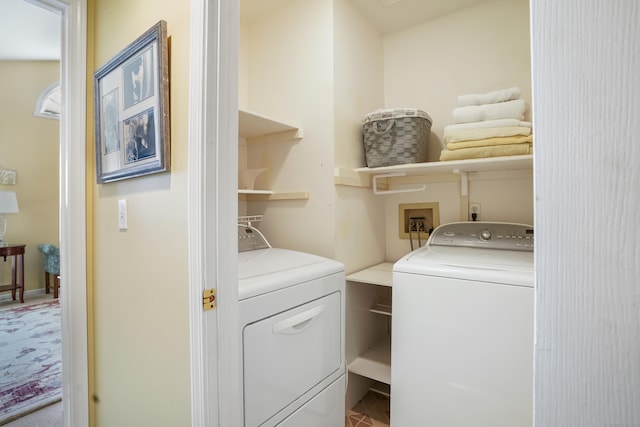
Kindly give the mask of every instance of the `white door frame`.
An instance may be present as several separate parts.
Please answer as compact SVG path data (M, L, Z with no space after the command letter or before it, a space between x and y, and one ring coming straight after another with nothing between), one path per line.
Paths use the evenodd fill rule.
M85 148L86 132L86 0L30 0L35 4L61 15L61 58L60 63L61 97L59 177L60 240L61 252L60 264L61 276L62 346L63 427L87 426L89 422L87 327L86 226L86 152Z
M191 378L191 399L192 427L242 426L242 400L239 392L241 379L240 344L238 331L237 276L237 186L238 78L239 6L236 0L191 0L191 32L189 136L189 239ZM218 309L204 313L202 306L202 290L216 287Z

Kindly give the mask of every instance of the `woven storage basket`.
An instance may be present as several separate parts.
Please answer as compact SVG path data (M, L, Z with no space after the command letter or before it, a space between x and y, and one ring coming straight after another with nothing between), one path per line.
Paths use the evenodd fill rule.
M415 109L387 109L377 111L367 114L363 120L363 138L367 167L374 167L388 166L401 164L427 162L428 145L432 120L426 112Z

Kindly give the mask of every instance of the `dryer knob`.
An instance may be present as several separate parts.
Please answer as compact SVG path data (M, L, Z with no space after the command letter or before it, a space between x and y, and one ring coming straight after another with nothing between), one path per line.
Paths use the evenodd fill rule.
M492 236L491 231L487 229L485 229L480 232L480 239L484 241L490 240Z

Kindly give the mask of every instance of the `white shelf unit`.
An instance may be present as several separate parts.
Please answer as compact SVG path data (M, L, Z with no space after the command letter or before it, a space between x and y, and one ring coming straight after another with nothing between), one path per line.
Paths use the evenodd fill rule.
M258 200L267 201L290 200L305 200L309 199L309 192L279 192L268 190L253 190L239 189L237 194L247 197L247 200L252 201L260 201Z
M254 195L259 195L270 196L274 194L274 191L268 190L257 190L243 189L239 189L237 194Z
M361 354L348 364L348 371L390 386L391 382L391 345L390 324L392 313L392 304L389 297L374 301L369 308L369 316L374 317L369 320L368 331L361 330L356 333L368 334L369 346ZM390 289L392 285L392 272L393 262L385 262L346 276L346 281L378 287L386 287L387 294L390 294ZM389 388L385 387L383 391L377 388L373 390L385 394L389 393ZM372 331L371 328L378 329L382 326L388 330L384 331ZM381 321L375 322L376 318Z
M382 341L348 365L348 371L389 385L391 384L391 348L390 341Z
M533 155L520 155L516 156L511 156L487 158L447 161L407 164L374 168L358 168L354 170L358 173L363 173L372 175L396 172L403 172L407 175L423 175L448 173L469 172L494 171L499 170L509 170L532 169Z
M238 118L238 137L247 139L247 144L262 143L269 143L283 141L300 141L303 137L303 130L297 126L277 120L252 112L240 110ZM304 200L309 198L309 192L286 192L269 190L239 189L238 194L244 196L248 201L259 200Z
M468 173L497 171L520 170L533 170L533 155L520 155L514 156L461 160L407 164L372 168L365 167L353 169L337 168L334 172L334 184L361 187L371 187L379 194L384 194L387 187L384 183L380 184L377 179L393 180L395 178L410 176L457 175L461 181L461 194L464 198L467 194Z
M240 110L238 120L239 136L247 139L252 142L275 141L279 141L293 139L302 139L302 130L297 126L273 119L267 117L256 113L243 110Z

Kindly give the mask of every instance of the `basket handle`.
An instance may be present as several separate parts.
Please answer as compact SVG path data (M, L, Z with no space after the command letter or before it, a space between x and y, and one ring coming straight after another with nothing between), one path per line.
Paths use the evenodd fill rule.
M375 121L373 124L372 128L373 132L379 135L382 134L388 133L391 129L395 123L395 120L389 120L386 126L383 130L379 128L380 121Z

